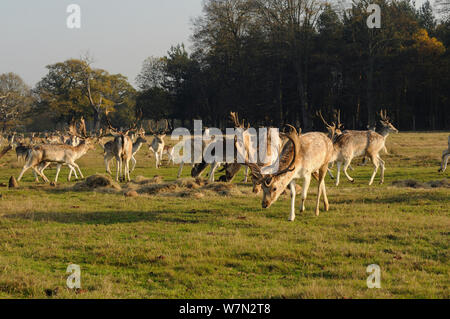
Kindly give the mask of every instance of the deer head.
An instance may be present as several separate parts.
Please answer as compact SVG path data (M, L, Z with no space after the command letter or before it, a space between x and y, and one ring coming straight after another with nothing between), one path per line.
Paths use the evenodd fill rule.
M292 177L289 173L293 172L296 169L295 166L298 159L298 152L300 148L301 129L298 133L296 128L290 125L288 125L291 129L289 133L282 133L291 143L286 144L282 153L280 160L280 165L286 166L276 173L267 175L262 175L261 168L255 164L247 163L252 172L252 177L256 184L262 186L263 193L262 208L270 208L273 203L276 202L279 197L285 190L288 185L291 181ZM292 158L288 165L283 165L284 160L289 160L287 159Z
M339 135L343 133L334 121L331 126L324 118L322 114L322 111L319 111L315 114L319 117L320 117L326 128L329 134L329 138L332 139L337 135ZM340 113L339 115L339 123L340 121ZM341 126L340 122L339 125L340 126Z
M398 129L394 127L392 123L391 124L391 119L389 118L387 114L387 110L381 110L379 115L381 119L380 122L382 126L384 131L388 133L399 133Z

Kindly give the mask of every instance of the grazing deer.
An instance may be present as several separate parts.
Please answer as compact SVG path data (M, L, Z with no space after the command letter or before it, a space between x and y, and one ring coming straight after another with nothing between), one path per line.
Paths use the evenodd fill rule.
M131 171L132 173L135 169L137 162L135 158L136 155L144 144L148 142L145 138L145 130L141 129L137 135L136 134L137 138L132 147L132 158L131 156L132 167ZM111 142L108 142L102 146L104 150L104 161L106 168L106 172L112 175L110 168L110 162L115 156L113 152L114 146L114 141L109 141Z
M162 159L164 152L165 148L165 144L164 139L166 136L170 131L169 125L167 120L165 120L165 128L157 132L155 131L150 127L150 131L153 136L154 134L154 138L152 143L149 148L149 150L153 152L155 156L156 164L156 168L160 168L160 167L162 163ZM173 151L172 149L172 153L173 155Z
M446 171L448 163L448 161L450 157L450 135L448 138L448 149L443 152L442 159L441 167L439 171L439 172L443 173Z
M264 158L259 158L258 154L260 154L260 145L255 146L251 142L251 137L248 131L244 131L242 145L236 145L236 151L242 155L246 162L248 161L250 156L257 155L253 157L258 158L257 164L260 168L263 174L263 175L273 169L273 166L276 164L283 145L282 139L279 133L269 128L265 148L266 152ZM221 181L231 181L238 172L240 167L240 165L236 163L228 163L225 167L223 171L225 171L225 175L220 178ZM238 115L235 113L231 113L231 118L236 128L244 129L244 122L240 123L238 119ZM261 186L253 181L253 192L257 194L261 191ZM249 167L245 165L245 174L244 183L247 183Z
M336 186L338 186L340 182L340 175L341 167L343 166L344 173L349 181L353 183L354 179L350 177L347 171L352 161L355 157L364 156L370 158L374 166L374 171L370 180L369 185L372 185L379 168L381 167L381 177L380 184L384 183L385 163L378 154L383 150L387 152L385 144L386 143L386 139L390 133L398 133L398 131L391 123L386 111L380 111L382 129L378 133L371 130L365 131L346 131L341 135L337 137L333 143L336 151L334 159L337 163L337 169Z
M304 183L302 191L302 197L301 212L305 212L305 203L312 176L317 172L319 181L315 215L319 216L320 212L319 207L322 194L324 198L325 211L329 211L329 205L326 192L325 177L328 169L328 165L332 160L334 153L333 144L326 134L314 132L301 135L294 127L290 126L292 131L285 136L290 140L285 145L280 156L280 166L278 172L274 174L263 175L259 166L255 164L248 164L252 172L253 179L262 186L263 194L262 207L266 209L270 207L289 186L291 191L291 209L289 221L295 221L295 196L296 198L295 180L300 178L304 179Z

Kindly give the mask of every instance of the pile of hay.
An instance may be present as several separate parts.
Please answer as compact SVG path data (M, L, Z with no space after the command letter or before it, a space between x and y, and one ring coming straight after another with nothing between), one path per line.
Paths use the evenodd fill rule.
M446 179L439 181L424 182L420 182L416 180L407 180L395 181L393 182L393 186L400 188L411 188L420 189L441 188L450 188L450 182Z
M199 178L190 178L182 179L172 182L163 182L163 178L159 176L156 176L152 179L147 179L142 177L138 177L127 185L126 193L134 191L140 195L157 196L187 197L200 199L208 195L231 196L242 195L243 193L234 184L222 183L217 183L209 184L206 180Z
M122 190L121 186L116 182L115 182L111 176L107 175L100 174L96 174L87 178L85 181L80 182L73 186L73 190L78 191L91 191L96 190L94 191L118 192Z

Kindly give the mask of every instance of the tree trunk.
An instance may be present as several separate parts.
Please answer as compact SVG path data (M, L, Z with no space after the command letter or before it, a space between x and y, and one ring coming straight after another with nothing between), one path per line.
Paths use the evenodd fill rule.
M376 123L375 115L374 110L374 90L373 86L374 68L375 59L373 56L369 56L367 75L367 109L368 123L369 127L373 127Z

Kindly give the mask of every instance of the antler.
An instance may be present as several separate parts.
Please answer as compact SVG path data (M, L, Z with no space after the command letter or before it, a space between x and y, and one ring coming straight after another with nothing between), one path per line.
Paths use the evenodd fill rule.
M231 121L233 121L236 128L243 128L243 124L242 126L239 121L238 114L235 112L230 112L230 117Z
M380 110L380 116L382 120L383 121L389 122L388 121L390 120L387 114L387 110Z
M288 172L291 172L295 170L295 166L291 167L295 164L297 157L297 152L300 148L299 142L299 136L301 133L301 128L298 132L295 127L291 125L286 125L291 128L291 130L288 134L284 133L281 133L286 137L292 142L293 146L293 157L291 163L284 169L280 171L275 174L272 175L275 176L279 176L284 174Z
M337 110L337 123L338 121L337 128L340 129L344 127L344 126L341 122L341 110Z
M333 121L333 125L330 125L324 118L322 114L322 113L321 109L320 111L316 112L316 115L321 118L321 119L327 128L335 129L336 127L336 125Z

